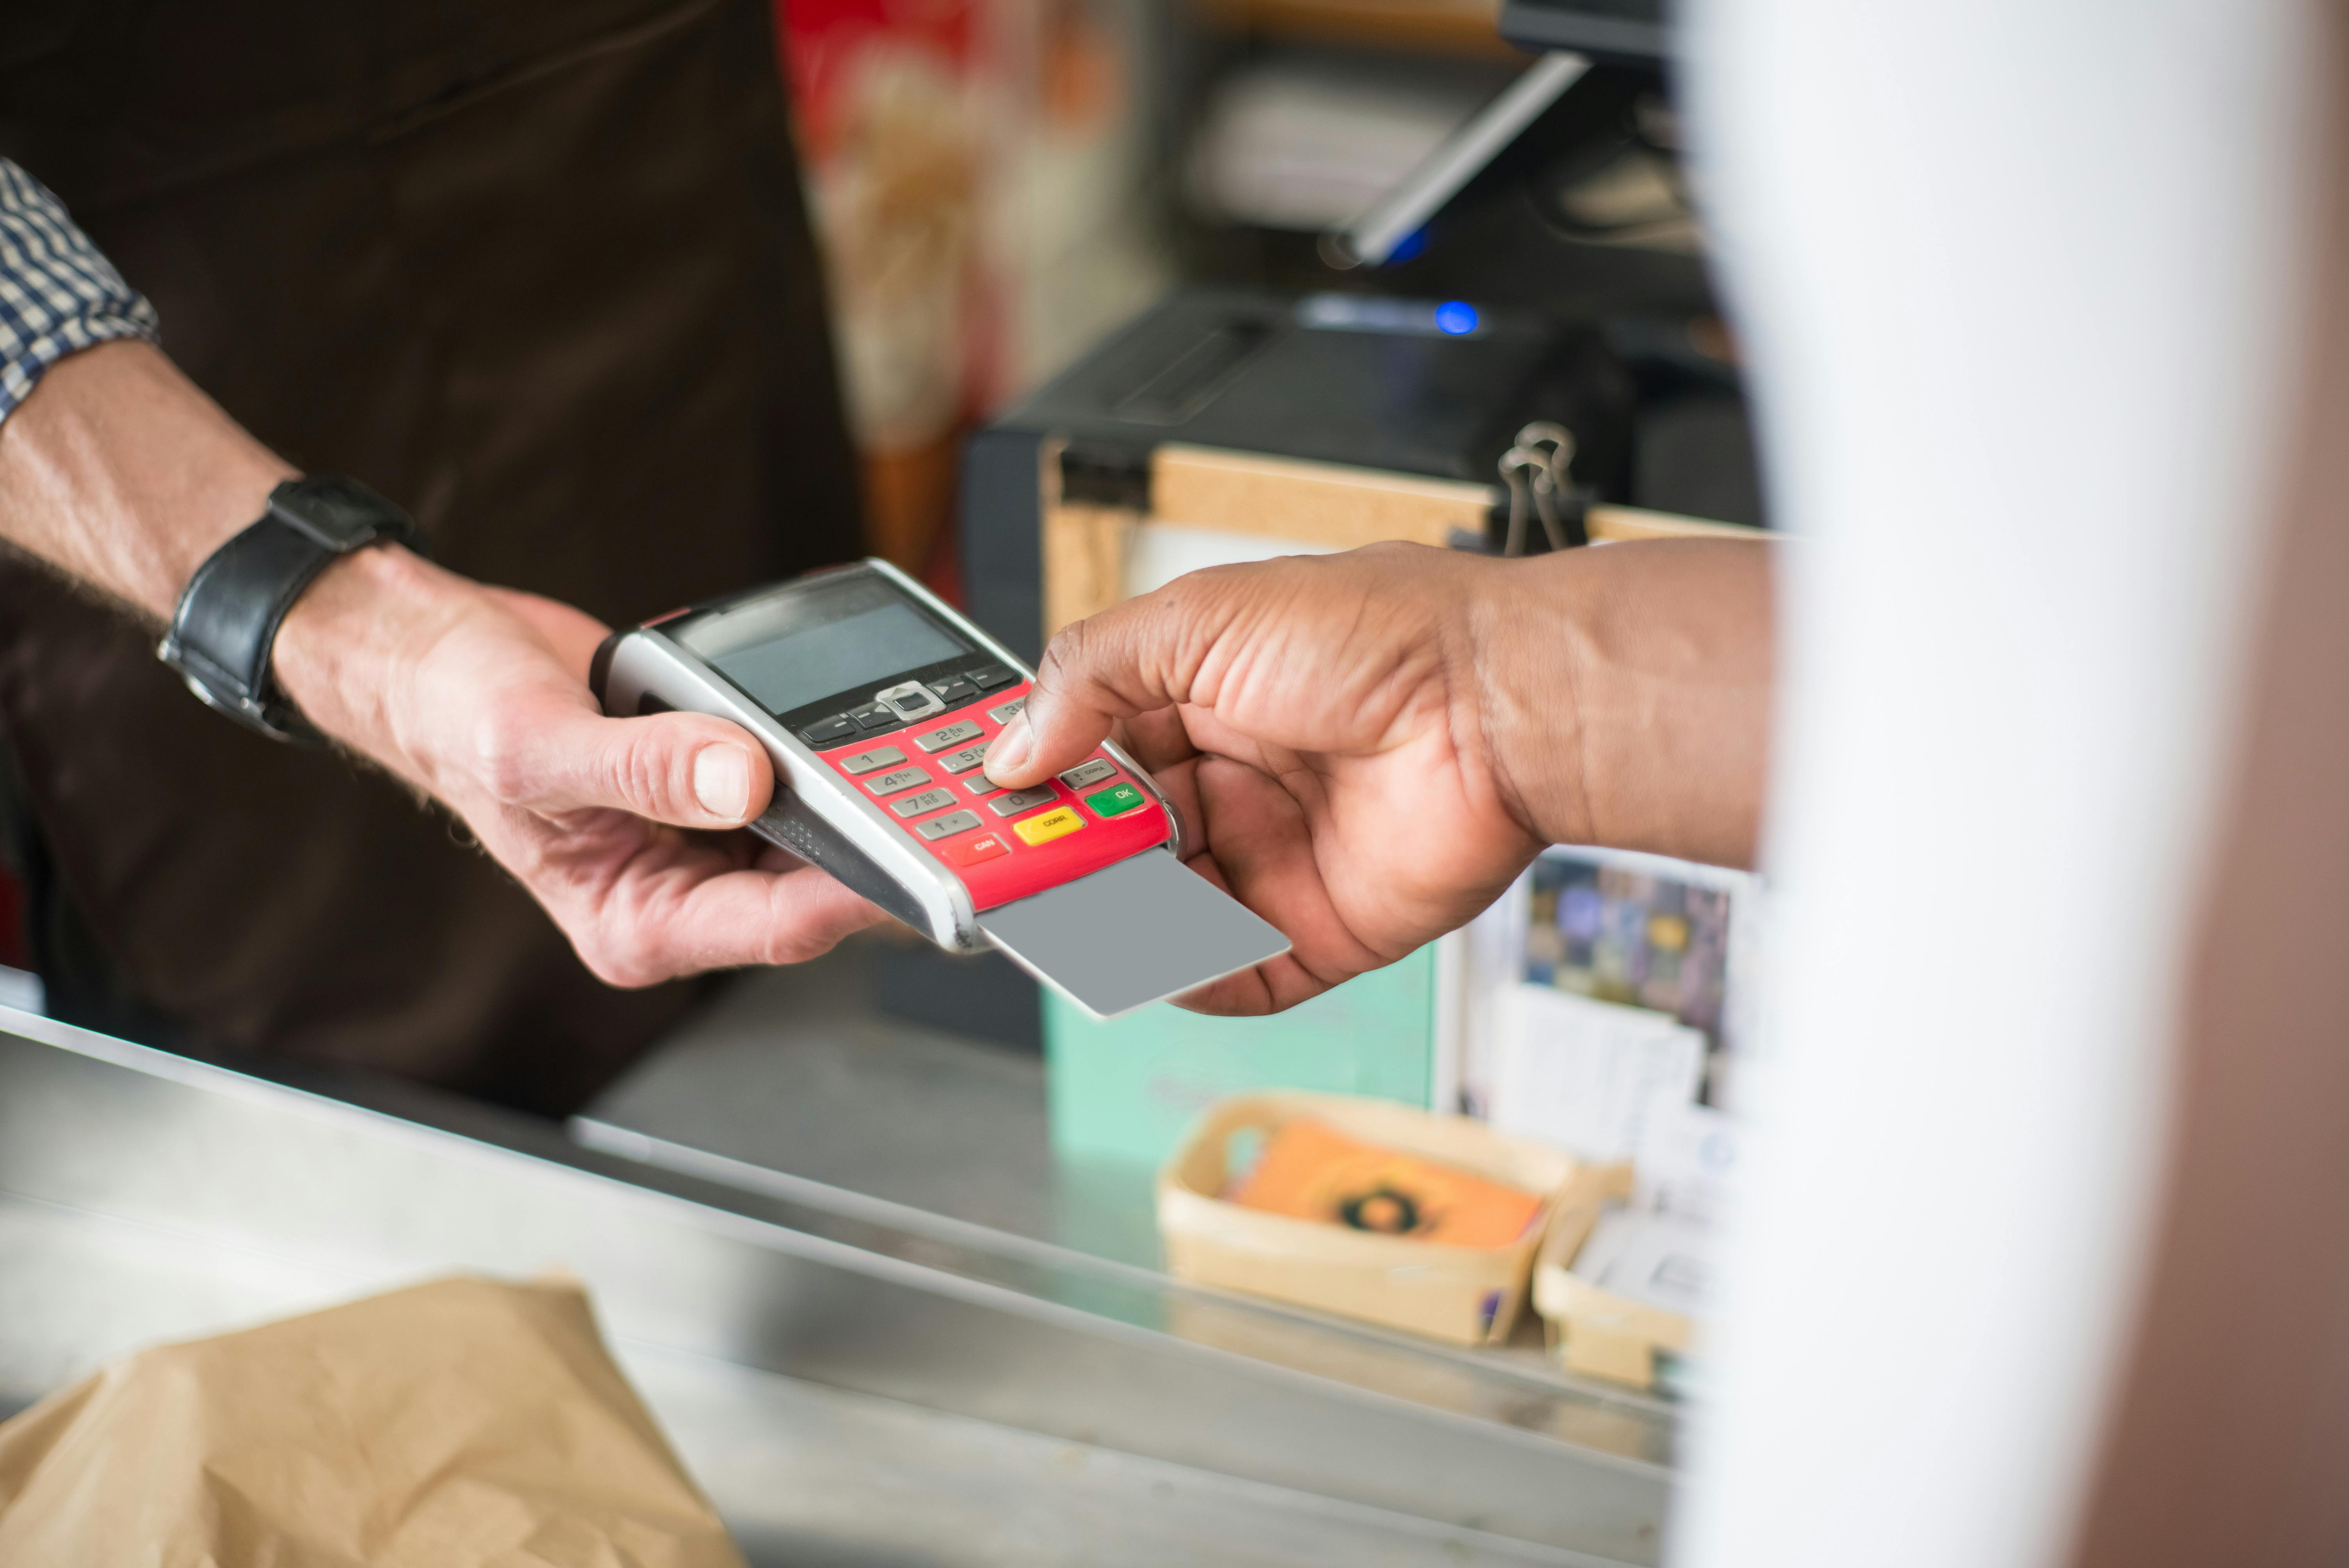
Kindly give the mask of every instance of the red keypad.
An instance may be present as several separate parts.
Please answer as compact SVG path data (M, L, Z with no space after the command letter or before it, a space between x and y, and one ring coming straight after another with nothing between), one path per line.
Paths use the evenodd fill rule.
M983 830L962 829L929 843L920 838L919 826L966 806L980 776L972 772L947 803L895 826L919 845L956 870L969 891L976 909L982 912L1068 882L1165 841L1172 832L1164 807L1144 791L1147 804L1106 813L1089 804L1091 799L1120 783L1134 784L1127 771L1103 751L1068 771L1078 776L1082 788L1072 788L1057 777L1037 787L1038 803L999 822L982 806ZM990 690L942 715L921 721L905 732L875 738L853 738L817 755L859 789L874 780L849 772L842 764L882 744L898 744L916 765L934 765L937 758L915 752L912 737L966 723L980 729L979 738L957 737L956 747L986 745L1003 728L990 714L1030 690L1025 681ZM1058 820L1023 835L1019 824L1066 810L1080 820L1075 829Z

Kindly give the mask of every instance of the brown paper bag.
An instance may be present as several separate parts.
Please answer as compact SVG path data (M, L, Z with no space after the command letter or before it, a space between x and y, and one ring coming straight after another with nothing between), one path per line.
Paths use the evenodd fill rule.
M574 1284L449 1278L250 1330L142 1352L0 1424L0 1563L14 1568L743 1568L726 1532L603 1346L584 1292Z

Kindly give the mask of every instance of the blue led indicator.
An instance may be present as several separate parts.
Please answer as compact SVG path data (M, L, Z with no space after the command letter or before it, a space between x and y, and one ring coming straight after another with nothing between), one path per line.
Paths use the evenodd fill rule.
M1451 301L1437 305L1434 312L1434 322L1438 329L1444 334L1457 335L1473 333L1477 328L1479 318L1475 309L1464 302Z

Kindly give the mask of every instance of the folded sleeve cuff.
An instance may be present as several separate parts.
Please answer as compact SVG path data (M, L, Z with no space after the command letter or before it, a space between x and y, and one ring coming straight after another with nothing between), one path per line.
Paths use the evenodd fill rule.
M156 339L160 323L151 304L127 284L118 270L73 222L56 196L12 161L0 158L0 420L4 420L25 400L50 365L74 353L116 338Z

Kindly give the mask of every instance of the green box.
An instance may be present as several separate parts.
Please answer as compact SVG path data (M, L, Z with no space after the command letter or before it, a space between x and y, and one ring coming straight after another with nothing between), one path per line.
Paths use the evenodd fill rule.
M1205 1016L1162 1003L1103 1024L1049 991L1043 1000L1051 1136L1055 1155L1065 1163L1102 1161L1154 1169L1171 1154L1186 1130L1211 1103L1237 1093L1276 1087L1385 1098L1423 1109L1430 1107L1436 1051L1437 949L1432 944L1387 967L1362 975L1284 1014L1250 1019Z

